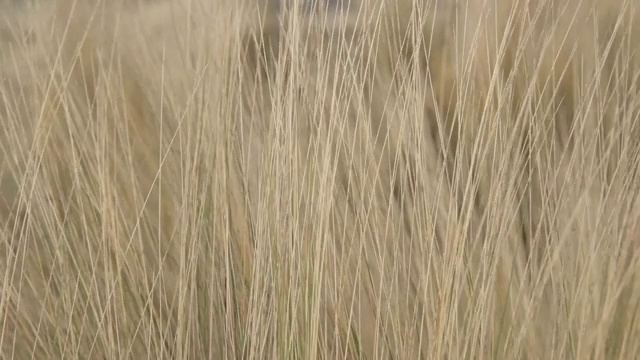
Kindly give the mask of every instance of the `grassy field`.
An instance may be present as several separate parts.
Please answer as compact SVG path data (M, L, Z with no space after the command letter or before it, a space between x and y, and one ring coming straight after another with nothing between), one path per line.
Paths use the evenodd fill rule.
M640 1L634 0L386 0L353 0L350 6L334 0L315 6L278 6L271 0L156 0L150 1L46 0L37 5L0 3L0 359L633 359L640 351L640 128Z

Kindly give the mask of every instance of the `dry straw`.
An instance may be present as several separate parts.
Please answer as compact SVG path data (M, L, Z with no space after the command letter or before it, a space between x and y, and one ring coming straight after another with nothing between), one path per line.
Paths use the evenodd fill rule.
M34 5L0 3L0 359L415 359L620 359L640 353L640 291L636 223L640 217L638 177L640 96L640 3L635 0L483 0L307 2L160 0L151 1L43 0Z

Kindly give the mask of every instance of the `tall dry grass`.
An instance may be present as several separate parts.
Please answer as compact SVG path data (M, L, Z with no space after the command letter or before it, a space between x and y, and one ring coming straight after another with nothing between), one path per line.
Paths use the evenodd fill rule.
M640 350L640 294L638 248L640 134L637 123L640 110L639 5L637 0L390 1L353 1L352 7L278 7L268 1L144 1L53 0L22 8L0 3L0 275L0 348L5 359L241 359L462 358L540 359L633 358Z

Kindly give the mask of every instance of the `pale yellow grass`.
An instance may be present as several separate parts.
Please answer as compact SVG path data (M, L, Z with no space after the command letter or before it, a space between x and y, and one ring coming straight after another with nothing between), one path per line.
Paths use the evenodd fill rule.
M365 0L340 13L290 11L277 15L269 1L137 1L59 0L15 8L0 2L0 355L7 359L415 359L605 359L634 358L640 351L640 294L638 250L640 132L637 123L640 112L640 4L637 0L399 1Z

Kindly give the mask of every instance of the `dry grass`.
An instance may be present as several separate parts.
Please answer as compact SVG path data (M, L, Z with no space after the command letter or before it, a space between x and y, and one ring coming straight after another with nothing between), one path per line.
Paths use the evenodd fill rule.
M50 0L35 7L0 5L0 341L3 359L208 359L231 358L288 359L415 358L586 359L633 358L640 350L639 228L640 94L640 3L635 0L512 0L366 1L336 12L287 12L278 17L269 1L134 1Z

